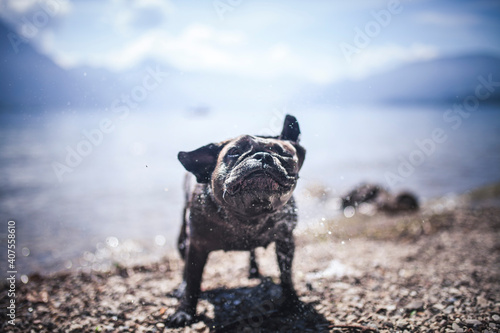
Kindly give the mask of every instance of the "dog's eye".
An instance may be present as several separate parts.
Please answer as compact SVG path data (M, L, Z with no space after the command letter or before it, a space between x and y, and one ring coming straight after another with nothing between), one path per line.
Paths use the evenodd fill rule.
M242 153L242 151L238 148L234 147L228 150L230 151L227 152L227 156L232 157L237 157L241 155Z
M280 156L287 157L293 157L293 155L289 152L278 145L279 146L273 146L270 150L280 155Z

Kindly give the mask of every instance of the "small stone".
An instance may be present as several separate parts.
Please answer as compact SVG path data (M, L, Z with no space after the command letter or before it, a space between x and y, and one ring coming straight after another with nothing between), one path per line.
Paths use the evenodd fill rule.
M451 314L454 310L454 306L452 305L449 306L442 311L447 314Z
M409 324L404 320L403 319L399 320L396 324L396 325L398 329L402 329L407 328L405 327Z
M424 306L424 302L419 300L418 300L410 302L407 306L406 304L405 308L408 312L415 311L423 310Z
M478 320L472 319L468 319L465 321L467 326L473 326L471 327L478 326L482 325L482 322Z
M496 314L495 313L492 317L492 320L496 322L500 322L500 316Z
M384 326L386 327L393 328L394 327L393 323L389 322L384 322Z
M165 328L165 324L160 322L161 323L157 323L156 326L157 328L161 329Z
M441 311L445 309L445 308L442 304L438 303L435 304L431 307L437 310L440 310Z
M482 296L478 296L477 299L477 304L481 307L486 307L488 306L488 302L486 298Z
M204 323L200 321L200 322L197 323L192 325L192 327L194 330L199 332L204 331L205 327L206 327Z
M464 331L457 323L453 323L452 325L452 329L457 333L463 333Z

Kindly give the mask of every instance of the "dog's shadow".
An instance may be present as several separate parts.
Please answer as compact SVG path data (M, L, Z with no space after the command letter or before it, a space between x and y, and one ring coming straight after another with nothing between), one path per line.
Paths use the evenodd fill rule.
M215 289L204 292L200 298L209 301L214 307L214 319L202 315L201 318L212 332L293 332L301 331L328 332L329 323L324 316L318 313L311 304L301 302L291 309L284 304L281 287L268 279L264 279L261 283L254 287L246 287L230 289Z

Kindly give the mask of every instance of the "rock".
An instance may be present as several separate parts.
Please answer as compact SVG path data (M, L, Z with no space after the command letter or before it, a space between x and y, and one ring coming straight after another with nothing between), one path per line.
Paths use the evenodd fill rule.
M418 311L420 311L424 309L424 302L420 300L415 300L406 305L405 308L407 312Z
M496 322L500 322L500 316L496 314L495 314L491 317L492 319L492 320Z
M406 320L402 319L401 319L397 321L396 325L398 329L403 329L407 327L408 326L408 322Z
M443 304L437 303L433 305L432 304L432 309L436 311L442 311L446 308L442 305Z
M487 307L488 305L488 300L484 297L482 295L477 297L477 304L482 307Z
M193 324L192 327L195 331L200 332L204 331L206 327L206 325L204 323L200 321L200 322Z
M394 327L393 323L389 322L384 322L384 324L383 324L385 327L394 328Z
M402 192L396 195L392 195L385 189L382 186L374 184L361 184L352 190L342 198L342 208L352 207L355 208L360 208L365 204L373 204L376 210L394 214L397 213L415 211L419 209L419 204L415 195L409 192Z
M474 327L474 326L478 326L482 325L482 322L478 320L472 319L467 319L465 322L467 326Z
M452 329L457 333L463 333L464 331L457 323L453 323L452 325Z
M455 306L451 305L447 307L443 310L444 313L449 314L453 313L454 309L454 307Z

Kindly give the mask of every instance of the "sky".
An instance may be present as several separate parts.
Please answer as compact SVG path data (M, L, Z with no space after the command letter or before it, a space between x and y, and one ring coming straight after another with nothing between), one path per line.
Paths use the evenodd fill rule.
M472 1L450 0L439 1L423 0L297 1L242 0L169 1L157 0L0 0L0 19L61 67L69 69L81 66L89 66L118 72L139 65L145 61L163 62L180 71L207 74L220 74L260 80L293 80L316 84L328 84L347 79L360 79L411 62L447 56L475 53L500 54L500 2L481 0Z

